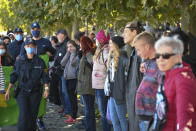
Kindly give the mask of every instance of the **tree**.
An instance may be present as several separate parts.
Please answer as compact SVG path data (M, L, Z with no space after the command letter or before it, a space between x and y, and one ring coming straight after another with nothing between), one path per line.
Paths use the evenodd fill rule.
M81 27L85 25L85 21L88 20L88 23L95 26L98 30L107 28L112 27L116 30L118 30L122 27L129 21L135 20L148 21L154 26L158 25L159 23L170 22L172 25L179 21L182 21L183 30L191 32L196 35L196 0L140 0L76 0L41 0L37 1L33 0L15 0L9 1L5 0L1 0L1 4L4 8L0 9L1 14L3 12L8 13L11 17L6 18L5 14L1 15L1 22L5 27L10 28L14 25L23 25L27 30L27 25L31 24L32 21L37 21L41 24L43 29L49 32L54 31L59 28L65 27L71 31L78 30L71 26Z

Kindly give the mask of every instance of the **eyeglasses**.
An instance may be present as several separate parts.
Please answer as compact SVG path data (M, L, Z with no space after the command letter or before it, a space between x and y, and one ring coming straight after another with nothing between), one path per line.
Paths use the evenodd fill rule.
M172 56L177 55L173 53L168 54L170 53L167 53L163 54L155 53L155 59L159 59L161 55L163 59L168 59Z

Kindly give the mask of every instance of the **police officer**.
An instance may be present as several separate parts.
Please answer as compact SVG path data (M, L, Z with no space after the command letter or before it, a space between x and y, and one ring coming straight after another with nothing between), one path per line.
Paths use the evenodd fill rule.
M8 52L11 56L14 61L15 61L17 57L20 53L21 46L24 41L23 40L23 30L21 28L17 27L16 29L15 27L14 34L15 40L8 45Z
M11 75L10 76L10 81L5 97L6 100L9 100L10 89L14 84L17 80L18 82L18 87L16 91L17 92L19 92L16 98L19 108L18 130L19 131L36 131L36 120L40 103L42 96L42 84L44 84L44 98L47 98L49 93L48 82L49 81L48 76L46 70L46 66L44 62L39 56L35 55L36 46L35 41L30 38L25 42L25 46L24 47L26 51L25 55L19 57L16 61L14 69Z
M41 36L40 34L41 30L39 23L35 22L33 22L31 26L31 29L32 39L36 41L35 42L37 46L37 55L46 54L48 54L50 56L55 53L55 51L51 44L51 42L49 40L42 37ZM25 42L24 42L21 48L20 55L24 55L25 54L25 50L24 48Z
M37 47L36 53L37 55L48 54L50 56L51 56L55 53L55 49L52 47L51 42L47 39L43 38L40 34L41 30L39 23L35 22L34 21L31 25L31 29L32 39L34 40ZM42 117L39 117L37 121L38 126L40 130L42 130L46 129L46 128L43 122ZM24 42L21 47L20 55L24 55L25 53L25 51L24 46L26 42Z

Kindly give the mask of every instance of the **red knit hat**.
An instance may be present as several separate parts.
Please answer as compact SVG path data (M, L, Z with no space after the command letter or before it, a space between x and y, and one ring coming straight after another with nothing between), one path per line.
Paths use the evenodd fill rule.
M108 43L110 39L110 37L109 33L103 30L102 30L98 32L96 36L96 40L97 39L99 43L104 45Z

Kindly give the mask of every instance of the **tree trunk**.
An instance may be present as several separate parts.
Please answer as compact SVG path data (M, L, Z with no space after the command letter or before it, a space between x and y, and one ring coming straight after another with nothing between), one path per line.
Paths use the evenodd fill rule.
M70 24L66 27L67 33L69 38L71 38L72 30L72 25Z
M71 38L74 39L74 35L79 29L79 23L77 19L75 19L72 25L72 30L73 32Z
M196 36L196 7L195 7L191 9L189 7L186 11L186 8L184 11L184 15L183 13L181 24L182 22L182 30L186 32L186 33L190 32L191 33L195 36Z

